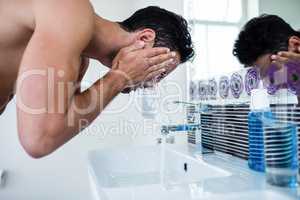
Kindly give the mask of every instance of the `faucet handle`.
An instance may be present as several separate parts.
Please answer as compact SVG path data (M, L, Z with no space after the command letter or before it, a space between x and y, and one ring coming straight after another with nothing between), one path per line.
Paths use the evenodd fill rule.
M161 134L163 135L167 135L169 133L169 129L168 126L163 125L162 127L161 125Z
M158 138L156 139L157 143L158 144L162 144L162 138Z

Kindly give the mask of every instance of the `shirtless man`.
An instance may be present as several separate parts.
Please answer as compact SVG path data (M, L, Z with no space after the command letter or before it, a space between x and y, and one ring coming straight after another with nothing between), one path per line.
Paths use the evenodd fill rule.
M128 92L142 84L143 82L157 78L161 79L175 69L177 65L190 59L193 55L192 44L186 21L181 17L165 10L155 7L150 7L139 11L123 22L119 23L109 21L97 16L88 0L0 0L0 105L3 113L7 104L17 91L17 120L19 139L26 152L34 158L39 158L50 154L80 132L80 120L86 120L89 125L120 92ZM85 91L81 91L78 85L86 71L88 64L88 58L96 59L111 69L108 73ZM88 112L78 112L86 109Z

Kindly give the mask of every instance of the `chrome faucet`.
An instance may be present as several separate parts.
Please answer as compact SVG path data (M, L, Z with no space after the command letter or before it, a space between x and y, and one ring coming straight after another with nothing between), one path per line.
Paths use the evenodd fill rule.
M165 136L166 136L172 133L173 132L178 132L193 131L200 130L201 127L200 124L187 124L183 125L176 125L162 126L161 129L161 134Z
M189 110L188 115L188 124L172 125L162 125L161 128L161 135L166 138L166 142L169 143L174 143L174 134L180 132L194 131L195 132L199 130L201 130L200 116L200 114L197 118L197 114L205 113L209 113L209 109L208 105L196 104L185 102L174 101L173 104L181 104L194 107L193 109ZM202 146L201 150L202 154L204 154L213 153L214 151L210 149L204 148ZM161 138L158 138L158 143L162 142ZM197 119L199 117L198 121Z
M200 130L201 126L202 125L197 123L200 123L196 115L201 113L205 113L209 110L207 105L197 104L186 102L176 101L171 102L174 104L181 104L187 106L193 106L194 108L191 112L191 109L188 113L188 121L192 123L190 123L181 125L174 125L162 126L161 129L161 134L164 135L168 135L173 132L177 132L194 131Z
M165 125L161 126L161 136L165 138L166 138L166 143L174 144L173 143L175 142L175 138L173 134L172 136L172 133L180 132L193 131L200 130L200 124L190 124L186 125ZM157 142L160 144L162 143L162 138L158 138Z
M174 143L174 135L172 135L172 133L190 131L196 131L201 129L201 125L199 124L189 124L187 125L178 125L162 126L161 129L161 135L165 137L166 139L166 143ZM209 154L214 153L214 150L212 149L206 148L202 146L201 147L201 153L204 154ZM162 141L161 137L158 141L158 143L161 143ZM168 137L171 135L173 137Z

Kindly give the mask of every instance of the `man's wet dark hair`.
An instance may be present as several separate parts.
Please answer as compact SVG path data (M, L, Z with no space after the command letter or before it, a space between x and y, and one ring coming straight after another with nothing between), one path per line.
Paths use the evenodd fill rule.
M125 29L126 31L133 32L140 29L149 28L156 32L155 47L168 47L172 51L178 51L181 57L181 62L183 63L191 59L194 55L192 40L190 35L187 21L181 16L161 8L155 6L151 6L146 8L141 9L134 13L131 17L120 23L121 27Z
M241 63L247 65L252 65L259 57L269 53L274 54L278 53L280 51L288 51L288 42L291 36L296 36L300 37L300 32L295 30L279 16L273 15L264 14L249 21L244 27L240 33L234 45L233 55L236 56Z

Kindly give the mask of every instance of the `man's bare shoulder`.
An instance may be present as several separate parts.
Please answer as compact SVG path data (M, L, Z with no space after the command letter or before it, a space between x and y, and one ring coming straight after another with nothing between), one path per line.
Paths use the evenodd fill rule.
M56 42L63 40L65 45L72 45L75 41L79 44L84 44L88 43L92 36L94 31L95 22L94 11L91 3L87 0L33 0L34 11L35 19L35 27L36 31L41 32L45 34L51 34L56 36ZM66 43L70 40L70 44Z
M94 15L94 11L90 1L86 0L42 0L44 1L38 0L31 0L33 1L34 11L37 17L42 17L51 19L54 18L58 21L60 20L72 18L79 19L82 17L86 17L90 18Z

